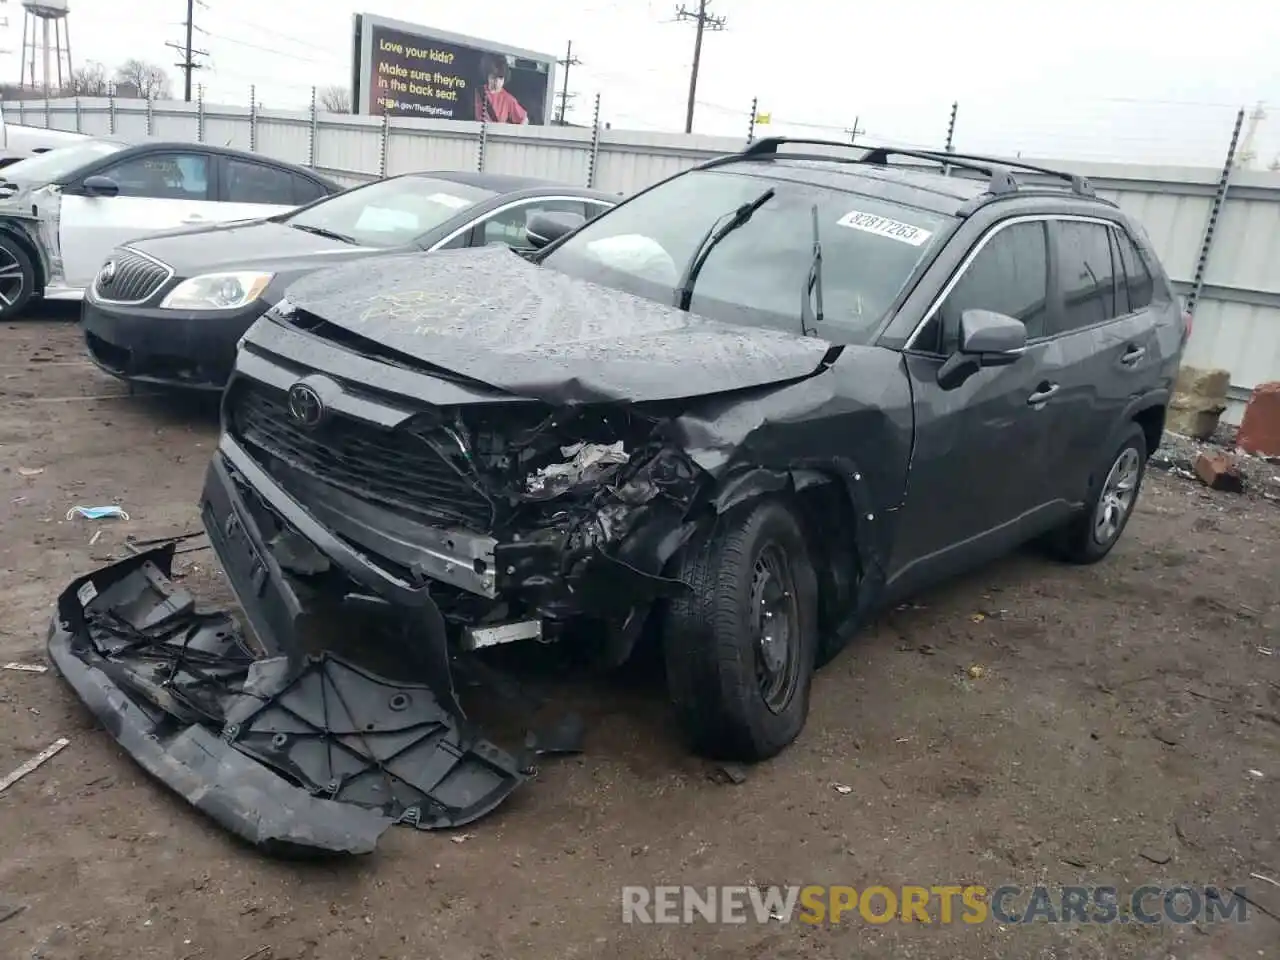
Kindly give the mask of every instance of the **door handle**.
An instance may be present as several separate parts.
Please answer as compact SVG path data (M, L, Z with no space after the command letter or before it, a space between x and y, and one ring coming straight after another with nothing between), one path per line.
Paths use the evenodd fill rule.
M1125 366L1131 367L1137 364L1145 355L1145 348L1130 345L1120 359L1120 363Z
M1044 403L1053 396L1060 390L1060 385L1056 383L1046 383L1039 384L1039 386L1036 391L1031 394L1027 399L1028 406L1038 406Z

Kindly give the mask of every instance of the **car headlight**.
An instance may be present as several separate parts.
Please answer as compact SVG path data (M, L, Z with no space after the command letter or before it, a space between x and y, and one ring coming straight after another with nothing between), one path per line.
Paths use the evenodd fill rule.
M224 272L197 276L183 281L163 299L160 305L162 309L217 310L240 308L258 299L275 274L256 272Z

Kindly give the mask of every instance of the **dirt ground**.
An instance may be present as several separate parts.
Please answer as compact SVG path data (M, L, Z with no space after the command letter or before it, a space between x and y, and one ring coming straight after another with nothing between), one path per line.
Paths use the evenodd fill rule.
M355 960L366 958L650 958L1051 957L1220 958L1280 956L1280 888L1250 875L1280 878L1280 539L1280 507L1262 498L1213 493L1182 479L1152 472L1127 536L1107 561L1090 569L1061 566L1028 552L989 567L882 619L818 676L808 728L792 749L733 784L681 748L655 683L565 683L559 693L590 720L586 754L549 763L503 807L459 836L392 829L372 858L319 865L272 861L237 843L139 771L54 675L0 670L0 778L63 735L72 741L59 755L0 795L0 959ZM83 361L73 310L0 326L0 661L46 662L43 646L54 598L69 580L122 550L124 536L155 537L197 528L196 498L217 433L210 410L162 397L133 397ZM638 926L620 922L623 884L1098 884L1127 888L1145 883L1244 886L1257 906L1246 924L1058 925L781 924ZM208 550L179 557L186 584L217 590L218 577ZM69 507L118 502L129 521L64 520Z

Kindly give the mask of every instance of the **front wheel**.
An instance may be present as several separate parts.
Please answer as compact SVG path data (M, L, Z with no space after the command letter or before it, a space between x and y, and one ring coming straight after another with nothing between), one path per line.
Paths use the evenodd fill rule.
M19 315L36 293L36 273L31 258L24 248L10 237L0 234L0 318L11 319Z
M1147 454L1146 438L1142 428L1135 423L1129 429L1110 459L1092 482L1085 511L1059 531L1054 541L1055 551L1062 559L1079 564L1095 563L1107 555L1119 539L1131 517L1145 473Z
M817 583L798 518L780 501L770 500L748 505L718 520L708 534L694 543L681 559L677 576L693 587L690 593L671 603L666 623L664 646L669 691L683 729L697 752L712 758L754 762L774 756L797 738L806 721L817 646Z

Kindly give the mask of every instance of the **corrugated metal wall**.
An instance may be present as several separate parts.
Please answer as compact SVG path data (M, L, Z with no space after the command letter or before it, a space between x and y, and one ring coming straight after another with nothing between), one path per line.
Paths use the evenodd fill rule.
M86 99L7 104L7 122L94 134L199 141L248 149L322 170L347 184L422 169L480 169L590 185L627 194L708 158L742 149L742 140L690 135L551 127L518 127L472 123L348 116L191 103ZM1237 423L1242 402L1256 384L1280 378L1280 173L1240 171L1233 173L1209 257L1186 363L1230 370L1234 402L1226 418ZM1189 293L1220 172L1212 169L1044 161L1048 165L1087 175L1101 194L1113 200L1143 223L1181 293Z

